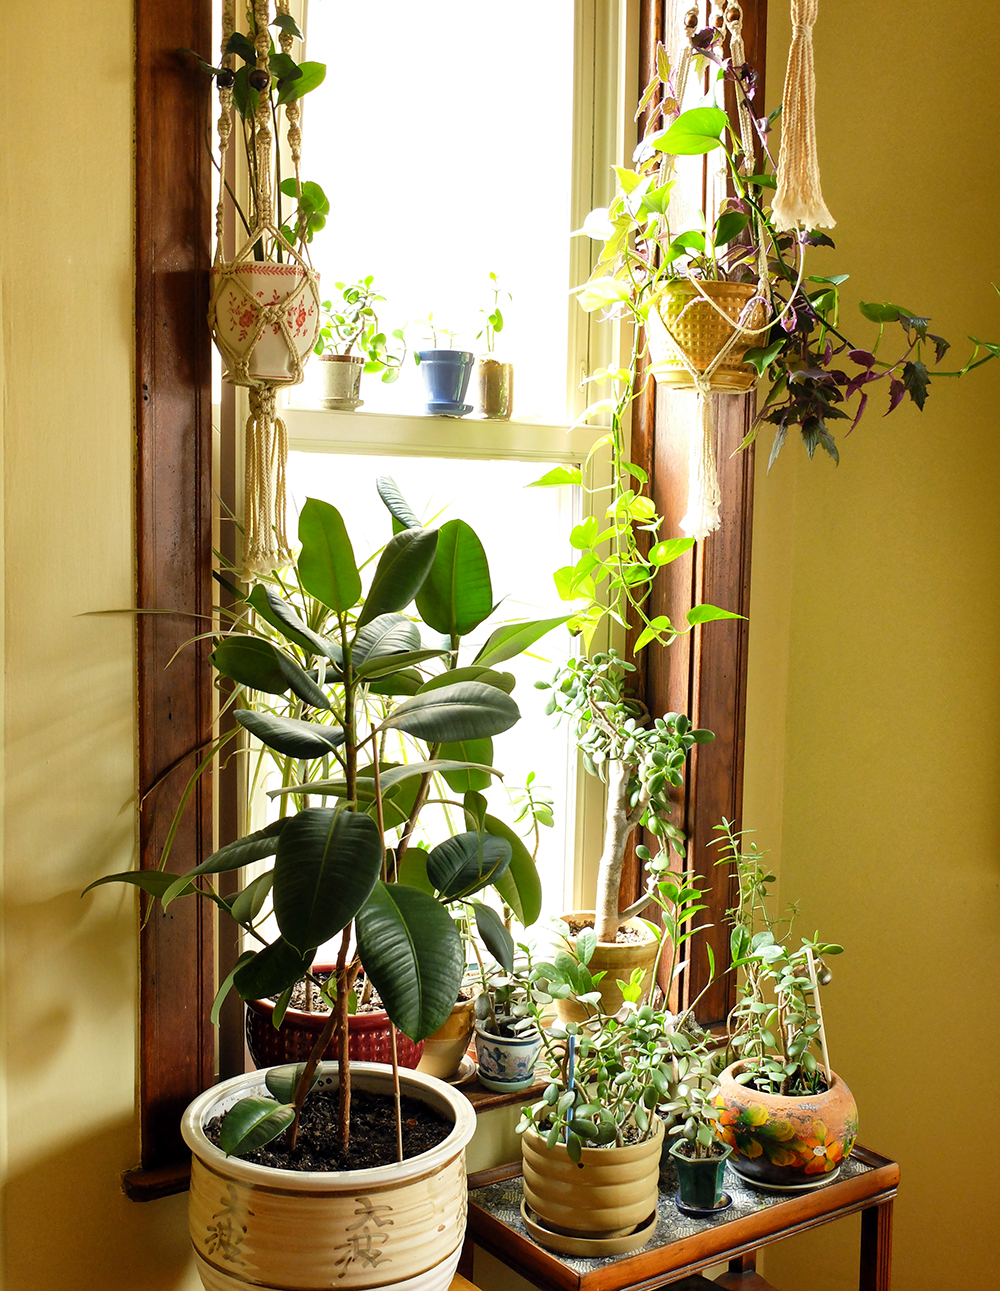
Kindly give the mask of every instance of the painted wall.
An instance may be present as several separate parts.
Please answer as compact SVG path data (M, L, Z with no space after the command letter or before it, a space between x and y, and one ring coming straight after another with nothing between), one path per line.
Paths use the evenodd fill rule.
M839 469L789 444L768 478L763 472L770 440L762 447L755 515L750 707L748 716L746 821L777 860L783 899L801 899L803 931L816 929L848 946L825 997L833 1062L853 1088L860 1107L862 1142L902 1162L902 1185L896 1209L894 1291L993 1291L997 1269L981 1196L980 1153L998 1116L997 958L1000 923L1000 561L999 362L958 382L936 381L923 415L910 405L882 421L887 395L842 447ZM822 5L816 32L819 140L825 197L837 220L837 250L814 253L813 273L851 272L844 326L867 346L871 334L855 308L857 299L888 300L933 317L932 329L952 340L961 363L969 334L1000 341L1000 253L996 242L998 100L995 75L985 56L1000 36L1000 16L983 0L958 7L931 0L842 0ZM857 1221L843 1221L781 1247L766 1258L766 1275L784 1291L856 1288ZM775 102L788 40L787 5L774 3L769 64Z
M93 878L133 864L135 707L132 626L127 618L80 616L133 603L132 0L105 0L81 12L65 0L41 0L9 15L11 48L32 49L36 75L44 68L44 93L4 95L0 108L0 270L2 274L2 386L3 660L2 993L0 997L0 1149L5 1176L0 1283L7 1291L118 1289L130 1291L187 1291L197 1285L187 1266L183 1197L139 1207L120 1195L119 1175L138 1160L135 1096L136 939L133 901L107 892L80 900L80 889Z

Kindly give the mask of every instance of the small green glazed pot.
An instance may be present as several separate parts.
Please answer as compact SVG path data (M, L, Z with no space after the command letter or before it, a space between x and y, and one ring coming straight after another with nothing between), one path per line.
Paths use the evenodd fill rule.
M704 1159L695 1159L684 1154L682 1150L686 1145L686 1141L674 1143L669 1149L669 1154L674 1161L678 1177L679 1189L677 1197L678 1204L693 1210L706 1211L719 1209L723 1198L722 1185L727 1158L732 1154L732 1148L727 1145L715 1144L716 1149L721 1149L720 1154Z

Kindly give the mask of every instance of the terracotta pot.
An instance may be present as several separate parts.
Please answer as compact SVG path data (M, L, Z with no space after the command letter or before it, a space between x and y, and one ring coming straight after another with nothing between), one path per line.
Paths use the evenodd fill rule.
M438 1147L401 1163L348 1172L294 1172L256 1165L226 1155L209 1141L201 1127L245 1096L267 1093L260 1072L235 1077L205 1092L189 1106L182 1119L182 1134L193 1154L189 1206L189 1227L199 1273L206 1291L247 1291L264 1287L295 1291L325 1287L352 1289L392 1285L396 1291L446 1291L457 1268L465 1230L466 1202L465 1148L475 1129L476 1117L467 1099L441 1082L409 1071L401 1075L402 1093L420 1099L455 1122L453 1131ZM392 1094L392 1073L371 1064L351 1065L354 1088ZM335 1088L340 1079L335 1064L322 1064L320 1082Z
M668 284L652 298L648 311L646 329L651 369L659 383L675 389L695 389L692 375L680 360L667 332L667 328L697 372L705 372L731 336L745 306L756 295L756 285L702 280L696 286L685 279ZM764 345L764 332L740 337L711 375L712 387L719 390L745 391L753 388L757 378L756 370L742 361L747 349ZM768 320L765 306L758 302L743 321L744 326L762 330ZM702 292L709 297L717 308L703 299Z
M511 417L513 394L513 364L502 362L490 356L483 356L476 360L477 411L489 419L507 420Z
M364 405L360 398L360 382L364 367L364 360L356 356L331 354L322 354L320 358L322 385L321 405L327 409L352 411Z
M641 920L633 918L623 922L623 928L633 929L642 934L644 940L640 942L620 943L598 942L588 966L592 973L607 971L599 986L602 998L601 1011L610 1015L616 1014L624 1002L621 991L617 984L617 980L628 981L635 968L643 968L645 975L640 1003L647 999L652 988L652 971L658 948L658 943ZM557 1015L562 1022L584 1020L587 1015L585 1008L572 1000L561 1000L556 1002ZM573 911L559 916L565 922L594 923L595 911ZM575 937L569 937L568 941L575 949Z
M272 1023L274 1002L266 999L247 1001L246 1032L249 1050L258 1068L306 1060L330 1015L288 1008L280 1028L276 1030ZM349 1056L352 1061L391 1063L391 1040L388 1013L380 1011L349 1016ZM417 1067L425 1042L414 1042L397 1029L397 1053L399 1065L411 1069ZM339 1054L338 1042L335 1037L325 1051L323 1057L333 1061ZM331 965L314 965L314 971L328 972Z
M290 383L294 378L294 366L289 344L278 322L265 323L254 343L263 310L277 310L283 318L300 361L304 363L315 345L319 324L318 289L298 264L278 264L248 261L231 268L213 269L214 325L223 359L230 361L227 349L239 360L248 359L248 372L251 377Z
M531 1129L522 1134L523 1188L526 1204L555 1232L579 1236L613 1237L635 1229L656 1210L659 1161L664 1124L654 1117L654 1131L650 1140L622 1147L583 1148L580 1166L571 1161L563 1143L549 1149L541 1136Z
M498 1035L488 1031L483 1023L475 1023L478 1080L488 1088L497 1092L517 1092L531 1087L535 1082L535 1067L542 1044L542 1038L535 1030L515 1038Z
M418 1071L446 1081L453 1079L457 1074L473 1033L475 1020L473 999L458 1001L444 1025L424 1042L423 1053L417 1065Z
M712 1101L722 1111L715 1128L719 1137L733 1148L732 1167L749 1181L779 1188L806 1188L830 1181L839 1170L841 1161L849 1155L857 1138L858 1120L856 1104L846 1084L833 1072L831 1088L826 1093L795 1097L762 1093L733 1079L746 1065L738 1061L722 1072Z

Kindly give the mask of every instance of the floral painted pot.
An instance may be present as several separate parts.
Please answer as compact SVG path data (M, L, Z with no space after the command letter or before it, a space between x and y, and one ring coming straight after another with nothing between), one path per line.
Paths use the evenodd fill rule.
M475 1130L476 1118L468 1099L441 1082L417 1073L401 1072L402 1093L425 1102L454 1122L454 1129L438 1147L402 1162L363 1170L340 1172L294 1172L262 1166L227 1156L206 1137L202 1126L245 1096L266 1094L263 1076L258 1072L237 1076L205 1092L189 1106L182 1119L182 1134L193 1154L189 1206L189 1225L198 1271L206 1291L248 1291L271 1287L291 1291L330 1287L353 1291L390 1285L397 1291L446 1291L456 1271L465 1233L467 1201L465 1149ZM374 1064L352 1064L353 1087L392 1094L392 1072ZM320 1068L320 1083L336 1087L340 1077L335 1063Z
M831 1181L838 1173L842 1160L849 1156L857 1137L858 1117L856 1104L847 1085L833 1072L831 1088L822 1094L795 1097L763 1093L737 1082L734 1077L746 1069L741 1061L728 1067L719 1078L712 1102L721 1111L715 1127L718 1137L733 1148L732 1167L748 1181L772 1188L805 1189Z
M300 265L247 261L236 265L213 269L213 296L211 319L220 351L227 364L246 362L249 378L290 383L294 380L294 363L290 346L279 320L283 321L300 362L304 363L316 343L320 320L317 275L309 276Z
M509 1038L488 1032L482 1023L475 1023L475 1041L478 1063L477 1074L480 1082L488 1088L497 1092L517 1092L528 1088L535 1083L535 1065L542 1046L542 1038L536 1031L517 1038Z

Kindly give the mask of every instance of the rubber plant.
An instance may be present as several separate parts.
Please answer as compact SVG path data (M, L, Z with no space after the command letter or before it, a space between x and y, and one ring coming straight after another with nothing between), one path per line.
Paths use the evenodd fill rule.
M276 1099L245 1099L227 1113L221 1147L241 1155L287 1132L290 1147L317 1064L336 1031L340 1041L340 1144L349 1143L350 1083L347 1035L349 1001L362 964L393 1024L415 1040L427 1038L449 1017L459 991L466 957L448 906L492 885L523 925L534 921L540 909L540 889L532 857L511 827L489 814L481 791L499 772L492 765L492 738L518 722L512 675L495 670L562 622L562 618L497 625L471 661L461 666L462 638L492 616L494 606L487 557L473 529L459 518L432 529L423 526L388 479L378 489L392 516L393 535L381 552L366 592L343 519L331 503L309 498L300 513L298 562L285 584L278 575L253 585L216 639L212 659L218 674L236 684L221 719L234 721L214 742L195 777L244 730L265 746L282 771L279 818L218 851L184 874L161 870L126 872L97 881L135 884L167 908L176 898L208 899L239 924L248 946L217 994L212 1020L232 987L245 999L278 996L274 1025L279 1025L297 983L326 992L332 1012L307 1062L268 1080ZM426 849L410 847L433 786L443 781L467 828ZM477 900L471 908L483 940L498 957L509 958L510 936L494 909ZM262 860L268 866L233 898L220 895L214 877ZM335 972L326 984L309 976L316 948L340 935ZM434 647L421 643L421 624L437 635ZM278 932L270 936L264 924L272 911ZM418 617L404 612L415 600Z

